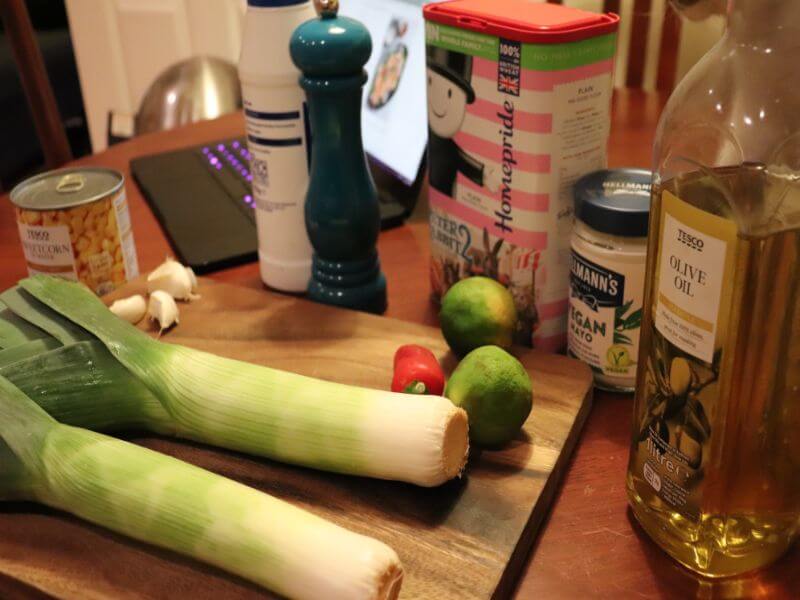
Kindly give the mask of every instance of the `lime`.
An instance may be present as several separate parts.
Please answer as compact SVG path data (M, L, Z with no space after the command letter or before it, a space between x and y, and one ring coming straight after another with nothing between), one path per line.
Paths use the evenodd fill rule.
M506 351L496 346L485 346L468 353L454 371L446 385L445 396L467 412L469 420L469 435L471 440L480 445L495 447L503 445L515 437L526 420L532 408L532 390L530 377L521 363Z
M505 287L493 279L475 276L462 280L451 287L442 300L440 319L443 334L448 344L456 354L462 356L476 348L487 345L495 345L507 349L511 347L513 335L517 321L517 313L512 295Z

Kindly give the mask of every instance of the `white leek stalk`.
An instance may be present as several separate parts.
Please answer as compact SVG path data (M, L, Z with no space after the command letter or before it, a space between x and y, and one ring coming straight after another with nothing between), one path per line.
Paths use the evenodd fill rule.
M92 293L78 284L47 276L37 276L21 281L20 286L38 300L96 336L121 363L154 394L170 418L177 436L304 466L344 473L409 482L423 486L437 486L461 474L468 450L467 414L443 397L400 394L334 383L224 358L181 346L155 341L131 325L115 317Z
M127 536L207 562L291 598L317 600L322 598L335 600L397 598L403 571L395 551L377 540L348 531L321 518L261 492L168 456L90 431L59 424L6 379L0 377L0 499L31 500L59 509Z

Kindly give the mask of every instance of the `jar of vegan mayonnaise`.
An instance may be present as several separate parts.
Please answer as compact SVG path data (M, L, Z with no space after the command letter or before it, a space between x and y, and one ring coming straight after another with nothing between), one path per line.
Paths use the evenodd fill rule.
M571 243L570 293L568 323L568 350L570 355L588 364L594 372L596 386L607 390L630 392L635 388L644 286L650 197L651 173L643 170L621 169L593 173L582 178L575 184L575 226Z

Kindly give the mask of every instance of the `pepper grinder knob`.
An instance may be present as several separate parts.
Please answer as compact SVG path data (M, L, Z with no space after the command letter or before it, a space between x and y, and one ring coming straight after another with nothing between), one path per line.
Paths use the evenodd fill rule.
M313 4L318 15L322 18L332 18L337 16L339 7L339 0L314 0Z
M364 67L372 51L372 43L368 30L361 22L337 14L338 0L314 0L320 17L301 24L293 33L290 42L291 59L301 72L300 84L306 93L309 110L312 138L310 175L305 207L306 228L313 249L312 274L308 289L308 298L319 302L376 313L386 310L386 280L381 270L376 246L380 227L380 215L377 192L368 168L361 135L361 98L367 76Z

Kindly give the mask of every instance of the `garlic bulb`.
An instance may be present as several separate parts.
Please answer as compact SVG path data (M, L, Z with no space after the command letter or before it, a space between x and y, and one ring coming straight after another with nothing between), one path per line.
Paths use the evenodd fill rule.
M192 300L200 297L192 292L197 289L197 280L190 268L185 267L175 260L169 258L147 276L147 282L148 292L163 291L178 300Z
M125 320L133 324L138 323L145 315L147 311L147 303L142 295L137 294L126 298L117 300L109 307L112 313Z
M179 313L177 305L173 297L165 291L161 290L155 290L150 295L147 312L151 320L158 321L161 333L173 325L179 322Z

